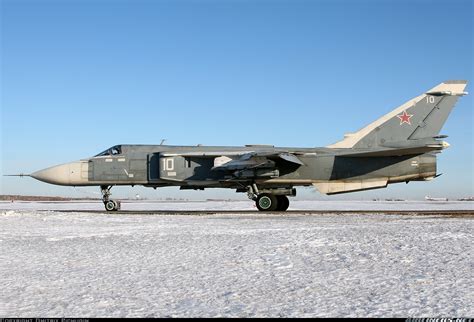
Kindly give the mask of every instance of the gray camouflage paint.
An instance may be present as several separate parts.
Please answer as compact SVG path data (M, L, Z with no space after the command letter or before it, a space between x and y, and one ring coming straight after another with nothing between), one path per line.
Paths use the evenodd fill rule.
M430 180L436 176L436 154L449 145L437 136L459 96L465 95L466 81L445 81L427 92L411 100L357 132L346 135L345 139L327 147L317 148L276 147L259 145L242 147L206 146L130 145L120 145L121 153L116 155L101 155L39 171L30 176L52 184L82 186L143 185L149 187L180 186L184 189L197 189L217 187L232 188L242 191L255 182L260 189L285 188L314 185L323 193L340 193L386 187L390 183L418 180ZM217 165L215 159L223 157L223 164Z

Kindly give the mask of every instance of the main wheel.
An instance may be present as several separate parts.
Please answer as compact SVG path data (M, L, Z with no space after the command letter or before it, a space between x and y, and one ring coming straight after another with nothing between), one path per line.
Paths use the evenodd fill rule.
M269 194L263 194L259 195L256 201L256 205L259 210L262 211L274 211L276 210L278 205L278 201L275 195Z
M277 198L278 205L276 210L279 211L285 211L288 209L289 205L289 200L287 196L283 195L278 195Z

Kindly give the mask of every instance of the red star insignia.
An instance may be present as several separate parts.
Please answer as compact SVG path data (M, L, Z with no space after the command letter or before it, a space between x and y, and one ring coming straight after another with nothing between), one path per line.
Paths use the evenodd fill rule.
M410 118L414 115L409 114L408 115L406 111L402 111L404 112L400 115L397 115L397 116L400 120L400 125L404 124L402 123L406 123L410 125L411 125Z

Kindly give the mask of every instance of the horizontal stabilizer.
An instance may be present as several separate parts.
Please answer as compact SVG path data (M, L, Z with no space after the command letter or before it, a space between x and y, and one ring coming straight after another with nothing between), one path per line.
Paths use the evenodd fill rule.
M408 141L400 142L386 142L384 146L380 146L372 149L356 150L342 150L342 154L336 155L339 157L381 157L392 156L415 155L436 151L440 151L449 147L448 143L444 141L439 141L428 138L419 140L412 143Z
M337 157L378 157L395 156L410 155L414 155L421 154L434 151L441 150L442 148L426 146L416 147L396 149L379 149L371 151L357 152L348 152L341 155L337 155Z

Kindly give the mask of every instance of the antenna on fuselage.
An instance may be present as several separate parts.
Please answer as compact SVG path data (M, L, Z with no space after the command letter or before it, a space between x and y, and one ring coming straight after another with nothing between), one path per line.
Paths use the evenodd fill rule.
M166 140L167 139L162 139L159 145L163 145L163 144Z

